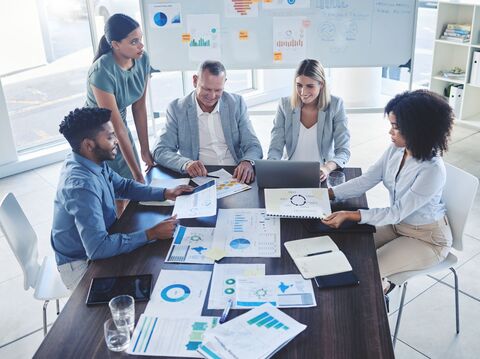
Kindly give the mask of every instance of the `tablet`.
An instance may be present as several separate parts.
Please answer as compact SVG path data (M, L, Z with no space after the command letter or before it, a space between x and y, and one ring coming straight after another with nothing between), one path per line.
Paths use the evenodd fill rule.
M137 301L147 301L150 299L152 279L152 274L143 274L141 275L110 277L103 277L93 278L91 282L86 301L86 305L107 304L113 297L124 294L130 295Z

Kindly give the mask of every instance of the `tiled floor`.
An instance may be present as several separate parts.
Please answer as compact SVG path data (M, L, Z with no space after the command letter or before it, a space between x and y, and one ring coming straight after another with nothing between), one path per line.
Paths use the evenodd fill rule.
M480 194L476 195L474 208L469 219L464 239L465 250L458 255L460 261L457 266L460 283L460 319L461 331L459 335L455 334L454 296L451 274L443 273L433 276L420 277L409 282L404 313L395 352L397 358L477 358L480 351L480 325L480 233ZM31 291L23 291L23 278L21 270L2 233L0 233L0 358L30 358L42 340L42 303L34 299ZM55 164L0 180L0 199L7 192L14 192L39 237L39 255L52 255L49 240L49 233L52 215L52 203L59 171L61 164ZM352 136L352 157L349 165L367 168L383 151L389 143L388 124L381 114L357 114L349 116ZM447 161L480 177L480 132L455 126L449 153L445 157ZM265 151L268 146L273 116L255 116L252 120ZM380 206L388 203L385 190L378 186L368 193L369 205ZM390 322L393 329L399 297L399 290L392 292ZM49 307L49 324L55 320L54 302Z

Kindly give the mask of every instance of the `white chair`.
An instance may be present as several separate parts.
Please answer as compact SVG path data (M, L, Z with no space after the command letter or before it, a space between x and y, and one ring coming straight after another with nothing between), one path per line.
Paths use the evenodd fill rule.
M460 169L446 163L446 183L443 191L442 198L447 210L447 214L452 233L453 240L452 247L459 251L463 249L462 237L467 219L475 198L479 182L478 178ZM453 253L449 253L445 260L434 266L423 270L409 271L398 273L388 277L391 282L399 286L403 285L400 303L393 339L393 345L395 346L401 320L408 280L418 275L435 273L446 269L450 269L454 275L455 293L456 334L459 334L459 321L458 282L457 274L453 267L457 263L458 259Z
M0 205L0 227L4 233L7 241L21 266L24 276L24 289L28 290L30 287L34 289L33 297L44 301L43 310L43 324L44 336L47 332L47 308L49 301L55 299L57 306L57 316L60 312L59 303L60 298L68 297L70 293L62 282L56 266L55 260L51 257L45 257L40 265L38 259L37 237L32 227L16 199L12 193L8 193L3 199Z

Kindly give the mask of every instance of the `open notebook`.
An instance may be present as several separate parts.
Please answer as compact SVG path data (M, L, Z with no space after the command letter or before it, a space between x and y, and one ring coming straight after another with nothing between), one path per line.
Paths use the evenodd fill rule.
M266 214L269 216L276 216L286 218L318 218L322 219L331 214L331 208L328 193L328 189L324 188L293 188L289 189L265 189L265 200Z
M352 270L352 268L344 253L340 250L330 237L326 236L316 237L285 242L284 245L297 266L300 272L305 279L315 278L317 286L322 287L331 287L358 284L359 282Z

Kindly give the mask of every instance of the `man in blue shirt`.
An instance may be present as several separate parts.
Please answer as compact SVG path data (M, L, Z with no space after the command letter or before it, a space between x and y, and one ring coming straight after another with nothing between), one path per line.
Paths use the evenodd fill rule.
M86 271L89 260L106 258L131 251L145 244L150 240L171 238L177 223L176 217L172 217L146 230L130 233L121 233L109 234L108 230L116 219L115 198L122 198L136 200L174 200L178 195L192 190L191 186L180 186L173 189L155 188L121 177L109 168L104 161L114 159L117 152L118 144L110 119L111 110L99 108L81 108L70 112L60 124L60 131L72 147L72 151L66 158L60 177L54 204L54 215L51 236L51 243L56 255L57 266L63 281L68 289L74 289Z

